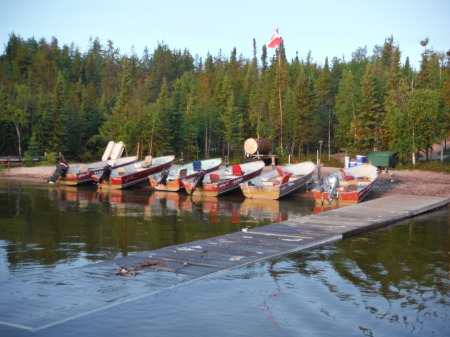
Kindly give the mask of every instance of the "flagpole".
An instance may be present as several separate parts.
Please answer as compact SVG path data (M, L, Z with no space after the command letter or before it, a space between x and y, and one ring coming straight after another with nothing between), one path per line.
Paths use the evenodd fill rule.
M277 28L274 33L273 33L269 44L268 45L269 48L274 48L278 46L276 53L278 60L277 74L278 84L279 105L280 117L280 150L282 155L283 153L283 117L282 110L281 87L281 50L280 43L281 45L283 41L282 39L278 33L278 28Z
M280 47L279 45L277 50L278 58L278 67L277 71L278 79L278 85L279 101L280 121L280 146L281 154L283 154L283 119L282 108L281 87L281 52Z

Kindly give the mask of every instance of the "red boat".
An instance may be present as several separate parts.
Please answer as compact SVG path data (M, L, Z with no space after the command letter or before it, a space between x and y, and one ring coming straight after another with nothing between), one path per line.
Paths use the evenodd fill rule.
M104 179L99 175L92 176L94 180L99 183L99 188L122 189L149 182L148 176L162 172L171 168L175 157L172 155L168 156L156 157L147 156L144 161L141 161L117 168L112 170L110 176Z
M263 161L259 159L259 161L250 162L237 165L234 165L207 173L201 172L198 176L188 179L183 179L183 183L188 194L202 195L207 196L218 196L236 189L240 188L239 184L256 177L260 175L265 165Z
M342 168L337 172L330 175L322 182L313 188L312 193L317 204L322 204L326 203L330 205L355 204L361 201L369 192L373 186L378 176L378 170L376 166L366 164L359 165L344 169Z
M66 175L59 180L58 183L65 185L75 186L78 185L92 184L94 181L92 176L102 174L104 168L108 165L113 169L114 169L133 163L137 160L136 156L132 157L126 157L117 159L113 159L105 161L101 161L87 164L83 164L76 166L70 166Z

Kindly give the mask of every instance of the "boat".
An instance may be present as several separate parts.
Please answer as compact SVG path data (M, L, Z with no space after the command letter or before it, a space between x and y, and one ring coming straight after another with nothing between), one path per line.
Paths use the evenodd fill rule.
M194 161L190 163L173 167L169 170L152 175L149 176L150 185L154 188L160 191L178 191L185 188L183 184L182 179L189 179L194 177L198 175L201 170L207 173L219 169L222 162L222 158L218 158L212 159L198 161Z
M237 165L233 165L207 173L201 172L195 177L188 179L184 179L182 180L187 193L193 195L218 196L239 188L239 184L256 177L260 175L265 165L262 160L258 160Z
M102 174L105 168L110 167L111 169L115 169L135 162L138 158L135 156L132 156L115 159L113 159L74 166L69 166L66 174L62 176L58 182L59 183L64 185L73 186L91 184L94 182L93 176L96 175Z
M311 179L316 168L316 165L310 161L283 166L277 166L276 169L272 170L257 177L240 184L240 187L245 197L259 199L270 199L275 200L294 192L307 184Z
M172 167L175 156L170 155L168 156L157 157L147 156L146 155L145 160L133 163L111 170L110 176L105 179L100 175L94 175L93 178L98 184L98 188L119 189L127 188L148 182L149 182L148 176L159 173Z
M312 193L317 204L322 204L326 202L330 205L355 204L363 200L372 188L379 174L377 167L369 164L364 164L347 168L342 168L338 171L329 175L326 179L321 179L318 184L312 189Z

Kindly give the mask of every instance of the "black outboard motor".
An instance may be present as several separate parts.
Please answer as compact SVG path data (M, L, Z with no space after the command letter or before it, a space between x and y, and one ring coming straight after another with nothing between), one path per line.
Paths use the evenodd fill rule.
M194 183L194 187L192 189L190 194L192 195L196 189L197 187L202 188L203 186L203 180L205 175L205 171L203 170L202 169L196 177L195 176Z
M62 161L58 161L56 164L56 168L55 171L48 181L49 184L53 184L57 182L59 182L60 179L65 177L69 169L69 165L66 163Z
M107 182L109 182L110 176L112 171L112 167L108 164L103 168L103 172L99 179L97 183L100 185L101 184L103 180Z
M166 170L162 172L161 178L158 183L156 187L157 189L160 184L165 185L166 185L167 179L169 174L169 170Z

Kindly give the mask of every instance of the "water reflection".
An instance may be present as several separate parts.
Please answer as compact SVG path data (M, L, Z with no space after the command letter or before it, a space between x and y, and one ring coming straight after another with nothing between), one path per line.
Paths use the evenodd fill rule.
M449 210L445 209L401 222L395 226L357 236L302 252L232 270L156 295L146 297L96 312L91 310L104 304L147 293L151 288L144 277L124 278L114 276L115 270L105 269L95 270L101 277L84 277L89 268L72 268L96 260L107 259L137 251L148 250L239 230L245 226L254 226L311 213L315 203L296 197L272 203L243 199L237 195L218 199L190 199L187 195L155 193L144 189L104 195L91 190L8 183L0 182L0 281L4 290L2 313L6 318L12 315L20 323L38 327L61 319L60 324L28 334L35 336L92 335L92 331L113 335L134 335L179 336L182 330L184 335L207 336L229 336L231 331L244 336L328 336L332 330L344 336L446 336L450 328L449 268L450 236ZM0 335L27 335L10 327L0 326ZM177 277L170 273L159 273L161 285L167 277ZM70 314L90 312L65 323ZM23 299L27 306L17 305L16 299ZM50 272L68 269L60 274Z
M338 307L348 313L357 312L357 316L366 318L353 320L362 334L367 336L382 335L400 336L419 332L423 335L439 335L450 327L450 275L450 240L450 222L448 209L407 220L393 226L336 242L335 244L292 255L287 258L271 261L268 270L276 285L284 292L301 292L303 300L318 306L325 318L343 319L342 314L331 308ZM314 289L309 289L307 280L314 280L315 285ZM301 283L295 280L299 274L302 278Z
M280 201L276 200L261 201L247 200L239 193L221 197L191 197L185 193L163 192L142 188L120 191L98 191L90 187L52 186L0 181L0 238L9 269L17 271L28 268L37 269L48 266L63 268L68 268L93 261L109 259L135 252L149 250L203 239L239 231L245 227L256 227L311 213L314 203L313 199L294 197Z

